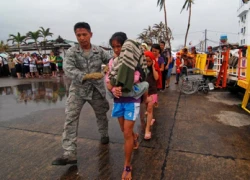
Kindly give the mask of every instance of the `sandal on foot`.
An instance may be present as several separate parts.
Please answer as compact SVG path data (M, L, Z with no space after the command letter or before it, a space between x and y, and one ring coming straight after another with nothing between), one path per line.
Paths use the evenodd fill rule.
M146 133L144 137L145 140L150 140L151 138L151 131L150 133Z
M155 123L155 119L152 119L151 122L151 126Z
M124 167L124 170L122 176L122 180L132 180L132 173L131 175L132 167L131 166L128 166Z
M134 135L134 145L133 149L135 150L138 149L139 145L139 140L138 142L139 136L138 132L137 134L136 132Z

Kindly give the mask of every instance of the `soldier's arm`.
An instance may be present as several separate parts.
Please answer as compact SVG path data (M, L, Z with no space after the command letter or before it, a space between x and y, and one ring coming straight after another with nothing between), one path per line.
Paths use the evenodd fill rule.
M63 62L63 69L65 73L65 75L73 80L75 80L79 83L83 83L85 81L89 79L99 79L103 78L103 74L98 72L94 73L87 74L83 72L79 69L76 67L75 60L74 52L73 52L70 50L68 50L66 54L65 60Z
M110 60L112 57L112 56L101 48L101 56L103 64L108 64Z
M77 80L80 83L82 83L83 79L85 75L82 71L77 68L75 62L75 57L73 52L69 50L66 52L66 56L63 62L63 69L65 73L65 75L71 79Z

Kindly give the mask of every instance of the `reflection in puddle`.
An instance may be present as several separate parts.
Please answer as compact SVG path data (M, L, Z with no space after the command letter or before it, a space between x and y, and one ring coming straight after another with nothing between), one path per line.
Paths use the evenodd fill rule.
M2 96L9 95L13 94L13 91L11 87L0 87L0 95Z
M65 83L62 79L57 81L41 82L32 82L31 84L27 84L19 85L11 87L0 87L0 96L10 95L14 95L16 99L17 103L26 103L24 104L31 102L40 103L40 102L48 104L55 103L58 101L63 101L68 95L68 91L70 83L70 82L65 81Z

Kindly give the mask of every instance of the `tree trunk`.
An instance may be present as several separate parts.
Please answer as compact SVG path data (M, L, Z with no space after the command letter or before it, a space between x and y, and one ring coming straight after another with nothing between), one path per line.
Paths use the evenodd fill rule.
M38 47L37 42L36 40L35 43L37 50L39 54L40 56L41 54Z
M170 39L168 34L168 30L167 17L166 6L166 2L165 4L166 0L164 0L164 15L165 19L166 31L166 36L167 42L169 46L170 50L171 48Z
M21 51L20 44L20 43L16 44L18 45L19 53L19 55Z
M46 55L46 38L44 38L44 51Z
M191 16L191 11L192 13L191 8L192 6L190 2L189 9L189 15L188 22L187 29L185 37L184 47L186 47L187 38L190 26Z

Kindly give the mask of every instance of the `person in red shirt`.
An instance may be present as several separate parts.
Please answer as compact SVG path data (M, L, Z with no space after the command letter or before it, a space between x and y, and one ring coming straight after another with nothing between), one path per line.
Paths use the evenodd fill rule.
M151 139L151 135L150 126L154 123L151 121L155 121L153 119L153 112L154 104L157 103L158 99L157 90L157 81L159 81L159 77L161 73L160 67L159 66L156 60L157 60L153 53L149 51L145 51L147 52L144 52L146 58L148 70L148 73L146 79L149 85L148 92L148 96L146 102L147 120L146 124L145 133L144 139L147 140Z
M182 70L183 64L184 66L184 61L181 57L181 53L179 52L177 52L176 57L175 63L176 69L176 83L174 84L178 84L180 75Z

